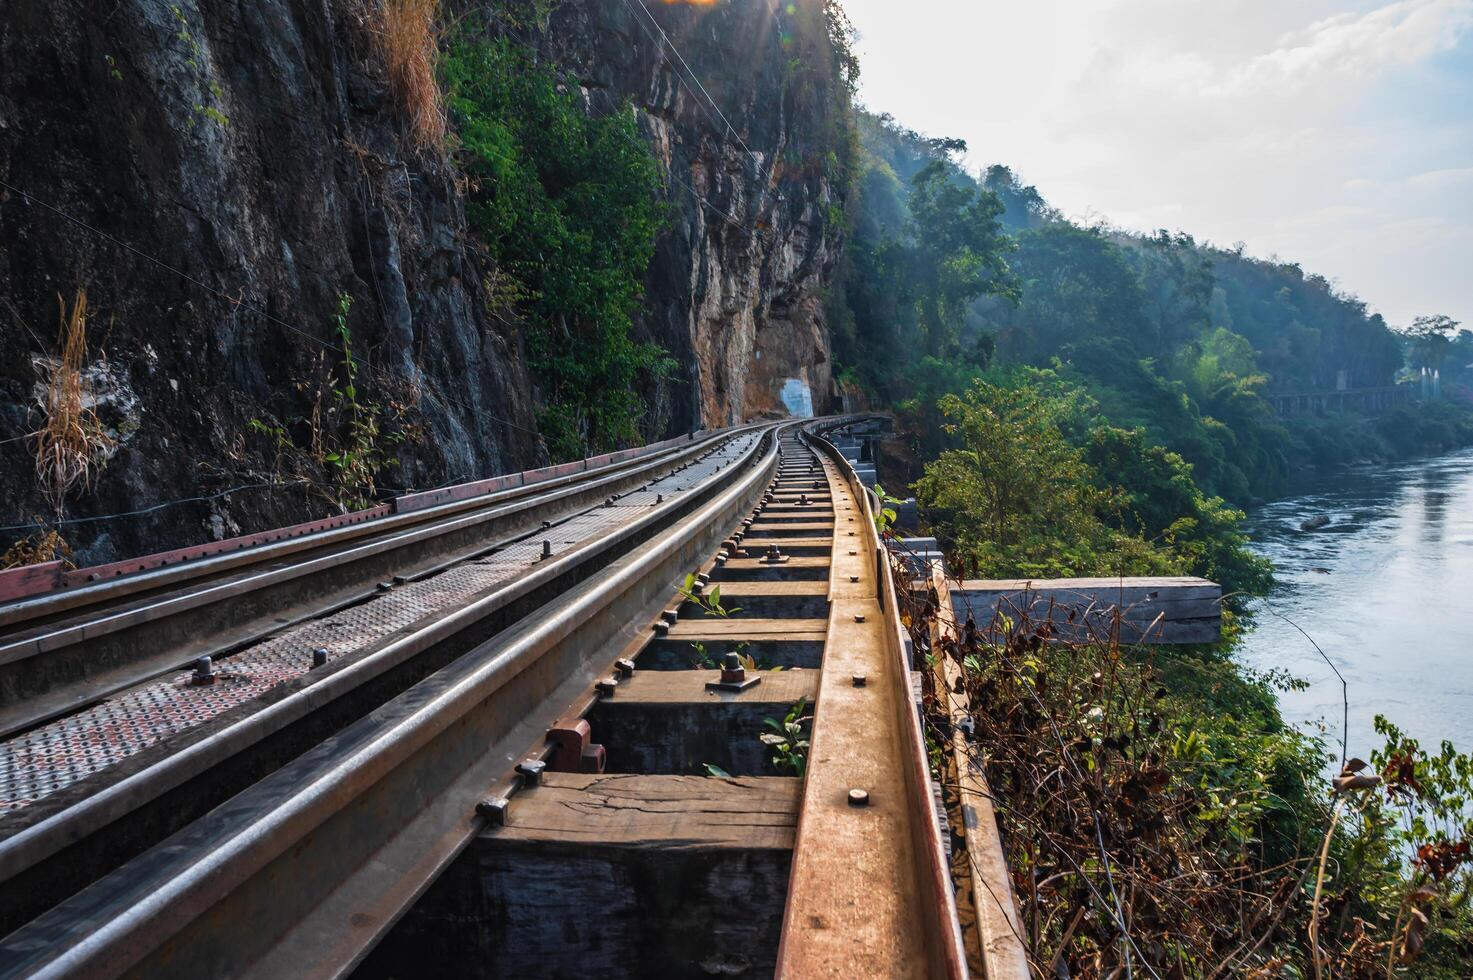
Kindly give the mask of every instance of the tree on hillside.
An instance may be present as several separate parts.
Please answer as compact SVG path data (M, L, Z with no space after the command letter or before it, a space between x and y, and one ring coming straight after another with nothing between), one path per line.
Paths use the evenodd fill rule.
M951 352L970 303L985 293L1017 299L1019 286L1005 258L1014 246L997 221L1004 207L997 197L971 183L954 180L954 165L936 159L913 177L909 204L912 228L911 270L917 316L927 354L938 356Z
M986 170L982 184L985 189L997 195L1003 204L1002 224L1010 231L1028 230L1040 227L1047 222L1063 220L1058 210L1050 206L1034 186L1025 184L1009 167L996 163Z
M1209 311L1215 285L1211 258L1198 248L1192 236L1185 233L1173 234L1163 229L1154 235L1132 242L1136 246L1125 250L1142 283L1143 307L1155 334L1155 342L1159 351L1170 352L1210 328Z
M1140 281L1121 250L1098 229L1086 229L1060 221L1020 235L1012 264L1024 282L1022 301L1013 317L1006 337L1000 337L1000 348L1009 349L1020 360L1042 365L1072 345L1088 340L1120 339L1141 357L1157 354L1149 321L1144 309L1144 296Z
M1447 359L1460 323L1448 315L1418 315L1406 332L1411 342L1411 353L1414 367L1424 367L1430 370L1440 370Z

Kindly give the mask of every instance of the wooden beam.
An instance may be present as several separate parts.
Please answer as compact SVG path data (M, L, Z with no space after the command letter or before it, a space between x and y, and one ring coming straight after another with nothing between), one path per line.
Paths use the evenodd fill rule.
M770 762L771 749L760 740L766 718L782 719L791 705L805 698L811 705L818 693L818 671L787 668L780 671L748 671L748 676L760 676L762 682L738 692L706 689L706 682L720 679L718 670L640 670L619 685L612 697L601 698L587 714L594 742L606 745L606 769L612 773L636 773L705 775L708 763L736 776L777 775Z
M1105 578L967 580L952 589L952 605L959 623L970 617L979 630L996 630L1000 613L1016 623L1025 616L1035 625L1050 621L1061 636L1072 639L1113 635L1118 619L1119 641L1128 644L1154 644L1209 643L1221 638L1221 586L1197 577L1125 577Z
M541 786L516 794L509 808L507 825L480 834L355 974L366 978L425 976L427 964L437 964L440 975L470 977L588 976L618 978L716 975L761 976L773 973L798 811L800 780L782 777L717 779L692 776L545 773Z
M939 567L931 575L939 609L931 624L933 690L952 723L950 738L944 745L943 771L956 780L953 818L963 845L953 850L952 870L969 968L972 976L995 980L1027 980L1031 976L1026 947L1022 940L1023 928L981 758L985 747L971 743L959 722L971 715L971 707L961 678L962 666L942 652L948 640L956 637L956 624L950 615L949 583Z

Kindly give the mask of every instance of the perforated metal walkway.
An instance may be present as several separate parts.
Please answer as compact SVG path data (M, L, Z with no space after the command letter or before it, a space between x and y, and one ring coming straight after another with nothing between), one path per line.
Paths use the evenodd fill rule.
M83 778L114 765L167 738L209 721L312 669L314 649L327 649L329 661L361 651L415 624L454 611L480 595L527 572L542 559L542 536L506 547L485 558L462 563L426 579L406 583L355 606L283 631L217 663L217 682L207 686L192 686L188 670L125 692L0 744L0 811L16 811ZM685 491L748 450L758 437L750 433L737 436L713 454L606 505L583 511L548 530L556 553L594 541L651 509L661 494L668 498Z

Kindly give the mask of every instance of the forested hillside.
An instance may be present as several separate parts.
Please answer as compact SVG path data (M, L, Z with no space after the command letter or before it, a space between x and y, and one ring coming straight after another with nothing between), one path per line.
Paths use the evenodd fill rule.
M962 143L907 131L892 119L861 112L857 119L864 162L851 205L852 226L835 301L836 356L845 378L885 400L927 406L944 391L962 391L976 373L1044 367L1088 392L1097 413L1181 454L1202 489L1239 504L1276 493L1304 469L1460 445L1473 433L1462 414L1441 408L1370 419L1343 416L1288 425L1276 420L1265 395L1391 385L1406 361L1407 341L1356 297L1292 263L1257 258L1164 230L1148 236L1067 221L1040 192L1003 165L991 166L979 180L956 164Z

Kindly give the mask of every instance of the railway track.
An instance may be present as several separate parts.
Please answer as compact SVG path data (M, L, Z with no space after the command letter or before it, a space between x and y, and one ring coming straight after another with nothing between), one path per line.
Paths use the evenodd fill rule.
M161 737L21 803L0 824L0 880L6 881L0 974L23 976L563 976L574 971L604 975L961 975L965 972L895 599L864 489L831 444L790 423L746 428L498 500L442 500L403 520L252 563L158 575L155 585L29 615L24 638L178 603L196 627L151 627L174 612L128 625L178 640L125 662L128 683L105 671L55 683L76 706L21 723L0 749L0 785L24 761L25 739L112 750L121 715L146 718L157 703L195 707ZM192 613L179 596L214 590L227 623L206 641L223 652L204 669L178 670L201 626L222 614ZM262 634L261 614L303 592L285 623ZM310 569L281 576L280 560Z

